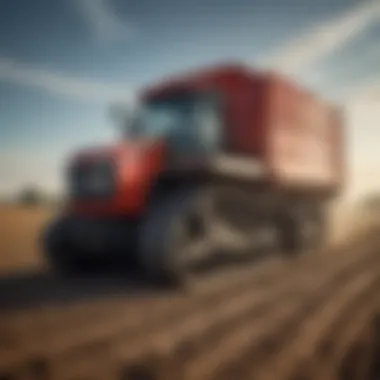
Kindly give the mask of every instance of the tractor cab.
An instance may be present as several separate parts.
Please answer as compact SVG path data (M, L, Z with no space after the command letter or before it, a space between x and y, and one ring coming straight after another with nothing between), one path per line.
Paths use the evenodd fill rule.
M204 162L207 158L217 151L221 141L221 128L222 120L220 112L220 100L216 95L193 92L176 92L143 98L138 105L130 108L118 107L114 110L116 114L115 118L120 128L124 140L130 143L137 143L141 141L151 144L159 143L164 144L167 150L167 164L171 167L175 167L181 164L188 165Z

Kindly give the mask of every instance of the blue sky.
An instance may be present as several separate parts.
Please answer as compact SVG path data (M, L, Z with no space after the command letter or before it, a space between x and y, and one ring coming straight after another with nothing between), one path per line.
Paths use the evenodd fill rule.
M289 74L328 96L346 103L353 114L350 127L353 131L354 166L357 170L373 168L380 163L372 137L374 132L380 142L380 134L374 126L380 118L375 109L380 106L376 83L380 85L380 14L378 2L361 0L233 0L164 0L1 0L0 5L0 193L9 193L26 184L37 183L52 191L58 191L61 185L59 173L63 160L71 150L79 146L112 139L116 134L106 113L108 104L115 99L127 98L140 86L168 74L207 64L233 60L263 67L269 66ZM373 117L361 126L360 115L372 113Z

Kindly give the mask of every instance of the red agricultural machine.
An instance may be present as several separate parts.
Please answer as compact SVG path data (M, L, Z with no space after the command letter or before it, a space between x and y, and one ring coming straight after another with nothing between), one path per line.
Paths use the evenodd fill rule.
M292 255L323 243L326 227L325 214L329 201L337 195L343 181L342 122L340 111L287 79L273 73L263 74L239 65L223 65L176 77L143 90L139 95L139 106L127 111L121 119L123 135L119 143L112 146L84 149L73 156L67 170L69 200L64 212L46 229L44 241L46 255L53 268L60 272L70 273L86 263L113 258L125 262L136 262L151 276L180 280L184 278L191 263L230 249L236 252L249 250L259 244L274 243L280 251Z

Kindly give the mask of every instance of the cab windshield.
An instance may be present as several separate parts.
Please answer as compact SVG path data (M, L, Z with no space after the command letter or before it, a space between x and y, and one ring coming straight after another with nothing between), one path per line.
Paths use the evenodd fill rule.
M125 126L124 133L126 138L130 139L142 137L157 138L168 135L175 135L179 130L184 131L188 129L193 122L196 109L197 102L194 96L177 96L175 97L146 101L137 108L131 116Z
M220 142L221 122L220 108L216 100L212 98L193 93L189 94L182 93L171 96L162 97L143 102L136 108L127 112L119 120L122 125L122 132L125 139L130 140L145 138L151 140L164 138L172 151L185 154L202 154L202 152L214 152L218 147Z

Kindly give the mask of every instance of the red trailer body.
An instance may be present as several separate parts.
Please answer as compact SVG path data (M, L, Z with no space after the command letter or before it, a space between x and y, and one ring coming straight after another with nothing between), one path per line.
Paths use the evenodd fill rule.
M219 67L170 80L143 92L142 97L146 99L159 97L171 92L191 90L200 91L215 91L223 94L223 109L225 152L236 155L254 157L262 164L271 183L275 186L297 189L311 187L330 192L339 189L342 181L343 166L341 149L342 131L341 119L338 112L333 107L285 77L269 73L260 73L244 67L236 65Z
M263 158L276 182L283 185L300 187L311 186L323 189L336 189L340 187L342 170L340 159L341 126L338 119L334 119L331 105L283 78L276 76L270 76L266 83L268 89L265 100L266 110L265 122L262 126L264 131L262 143L265 152Z

